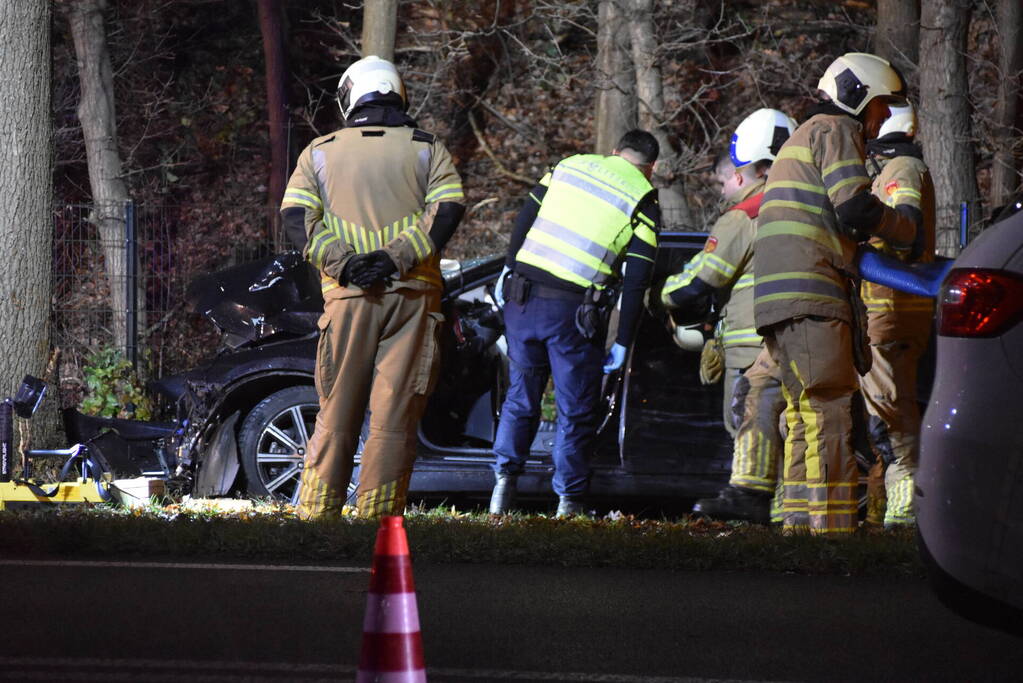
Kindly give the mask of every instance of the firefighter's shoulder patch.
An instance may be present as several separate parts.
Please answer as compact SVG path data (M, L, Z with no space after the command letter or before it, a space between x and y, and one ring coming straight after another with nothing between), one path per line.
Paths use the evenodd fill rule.
M899 188L899 184L897 180L892 180L885 185L884 189L887 195L891 196Z
M711 235L706 241L704 247L704 251L709 253L714 251L716 249L718 242L717 238Z

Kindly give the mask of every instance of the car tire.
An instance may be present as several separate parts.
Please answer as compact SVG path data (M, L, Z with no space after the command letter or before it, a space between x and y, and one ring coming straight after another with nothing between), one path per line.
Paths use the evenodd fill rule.
M319 408L317 392L312 386L295 386L280 390L264 398L248 413L240 428L238 440L241 464L246 477L247 491L253 497L268 498L297 505L304 458ZM363 441L360 437L351 482L348 488L347 504L354 504Z

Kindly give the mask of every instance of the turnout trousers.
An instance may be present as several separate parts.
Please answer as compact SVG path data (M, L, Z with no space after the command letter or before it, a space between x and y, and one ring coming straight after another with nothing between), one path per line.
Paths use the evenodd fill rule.
M574 319L580 300L560 299L532 296L522 305L509 301L504 308L505 333L508 345L510 384L502 409L494 445L496 473L517 474L522 472L538 427L541 414L541 400L549 378L553 376L557 414L555 442L552 455L555 468L551 487L558 496L578 497L586 493L590 476L589 457L598 424L598 409L604 350L602 339L586 340L576 328Z
M784 528L791 530L808 528L812 533L829 534L851 533L856 529L858 469L851 442L852 420L851 407L852 397L858 386L858 376L853 365L851 327L844 321L813 316L787 320L769 327L765 336L766 347L780 369L783 394L786 400L785 418L787 430L784 454Z
M771 509L772 522L783 522L782 507L784 495L783 479L780 475L784 454L784 438L780 424L786 408L786 401L782 391L781 370L765 347L761 351L754 363L745 371L739 381L735 401L742 401L741 421L734 437L732 466L730 486L774 494Z
M734 414L733 403L735 399L737 382L739 382L744 372L744 368L730 367L726 366L724 370L722 379L723 385L723 404L722 417L724 426L730 437L735 438L737 431L736 422L734 418Z
M884 467L883 479L873 469L868 488L868 522L879 523L883 514L883 522L886 526L911 524L915 522L913 507L913 483L919 460L919 435L921 424L921 416L917 400L917 366L928 342L930 328L927 320L918 333L900 335L900 339L870 345L874 362L871 369L862 379L861 385L868 412L884 424L882 439L889 441L880 448L883 459L874 468Z
M436 381L439 364L440 293L435 290L400 289L386 294L327 300L319 322L320 334L315 372L320 409L304 461L298 510L299 516L305 519L340 513L348 497L348 489L364 420L368 412L368 430L361 457L357 501L359 516L402 515L416 452L417 425Z

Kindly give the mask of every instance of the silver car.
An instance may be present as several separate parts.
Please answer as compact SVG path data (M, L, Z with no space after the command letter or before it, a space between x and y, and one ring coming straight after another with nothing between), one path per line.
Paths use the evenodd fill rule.
M921 433L921 458L915 493L922 552L938 596L950 607L970 619L1023 633L1023 392L1023 212L1017 202L997 222L986 230L961 253L943 284L939 298L936 375Z

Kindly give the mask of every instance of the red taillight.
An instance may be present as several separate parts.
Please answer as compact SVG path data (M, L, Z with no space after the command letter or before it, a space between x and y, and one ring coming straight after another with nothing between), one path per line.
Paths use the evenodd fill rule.
M939 334L944 336L965 337L988 337L997 335L1017 322L1023 314L1023 277L1006 271L982 269L955 269L950 272L941 289L939 320Z

